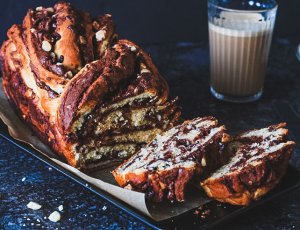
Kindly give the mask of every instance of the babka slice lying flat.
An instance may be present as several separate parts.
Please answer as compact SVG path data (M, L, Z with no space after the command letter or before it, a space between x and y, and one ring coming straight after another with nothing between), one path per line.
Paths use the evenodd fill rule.
M214 173L207 179L202 182L201 185L209 197L216 199L222 202L227 202L234 205L247 205L252 200L256 200L258 199L277 185L285 173L288 165L289 160L295 144L293 141L286 141L287 137L288 131L285 127L285 123L280 123L280 124L261 129L246 132L234 138L225 149L233 155L229 163L223 166Z
M174 101L168 101L168 85L159 73L148 54L135 44L127 40L118 40L115 31L111 15L107 14L94 19L87 13L73 8L69 3L59 2L52 8L39 7L29 10L23 21L23 25L13 25L8 32L8 40L3 43L0 52L3 76L3 88L11 104L16 108L20 115L31 127L39 137L57 153L64 157L71 165L81 169L89 170L118 163L128 158L144 144L151 141L156 135L172 127L178 120L180 112Z
M119 185L128 189L144 192L149 199L159 202L166 198L170 200L184 201L184 192L185 188L194 175L200 175L205 167L205 172L211 172L222 164L224 157L220 151L222 139L224 135L224 126L219 126L217 121L214 117L195 118L190 121L185 121L184 123L169 130L162 135L158 135L153 141L112 172Z

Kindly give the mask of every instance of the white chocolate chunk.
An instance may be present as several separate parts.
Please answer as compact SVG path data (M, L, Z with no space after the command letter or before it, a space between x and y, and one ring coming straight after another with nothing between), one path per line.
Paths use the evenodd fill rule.
M46 9L48 12L54 12L54 8L50 7Z
M52 47L50 43L47 41L43 41L42 44L42 49L47 52L51 51Z
M66 75L68 78L72 78L73 77L73 73L70 71L69 70L66 74Z
M103 30L100 30L95 34L97 42L98 41L102 41L105 37L105 33L107 33Z
M42 206L39 204L35 202L30 201L27 205L27 207L33 210L37 210L41 208Z
M57 222L60 221L61 217L60 213L57 211L52 212L49 216L48 219L53 222Z
M137 50L136 47L132 46L130 46L130 50L133 52L135 52Z
M206 160L204 156L201 161L201 164L204 168L206 165Z
M150 70L146 69L142 69L141 72L142 73L150 73Z

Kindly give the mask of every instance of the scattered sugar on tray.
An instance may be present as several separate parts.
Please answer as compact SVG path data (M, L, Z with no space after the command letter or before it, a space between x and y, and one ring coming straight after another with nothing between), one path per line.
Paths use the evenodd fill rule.
M103 206L102 209L103 211L107 210L107 206Z
M24 182L26 179L26 177L23 177L21 181Z

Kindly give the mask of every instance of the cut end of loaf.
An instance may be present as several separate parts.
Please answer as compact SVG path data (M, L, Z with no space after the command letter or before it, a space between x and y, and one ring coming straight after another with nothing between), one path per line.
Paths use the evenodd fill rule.
M157 135L153 141L139 151L132 157L113 171L113 175L120 186L138 191L145 192L148 198L155 201L161 201L165 198L172 200L183 201L185 188L195 174L199 175L205 167L208 171L215 167L219 167L221 158L218 154L219 147L225 130L223 126L219 126L217 121L214 117L195 118L190 121L186 121L181 125L175 127L167 131L161 135Z

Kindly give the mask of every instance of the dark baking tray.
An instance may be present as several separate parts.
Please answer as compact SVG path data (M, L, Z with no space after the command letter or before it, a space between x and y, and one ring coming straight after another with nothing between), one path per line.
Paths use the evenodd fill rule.
M124 211L130 214L136 218L154 229L175 229L173 228L182 229L208 229L216 226L226 221L260 205L268 201L293 190L300 186L300 172L292 166L290 165L286 174L281 183L271 192L262 199L253 203L247 207L241 207L222 204L216 201L212 201L203 206L202 209L206 213L205 218L201 217L201 212L197 216L194 209L180 216L161 222L156 222L133 208L102 190L95 187L79 177L56 164L28 145L13 139L9 134L5 125L0 121L0 136L35 157L52 167L83 186L103 198ZM86 186L87 183L90 186Z

